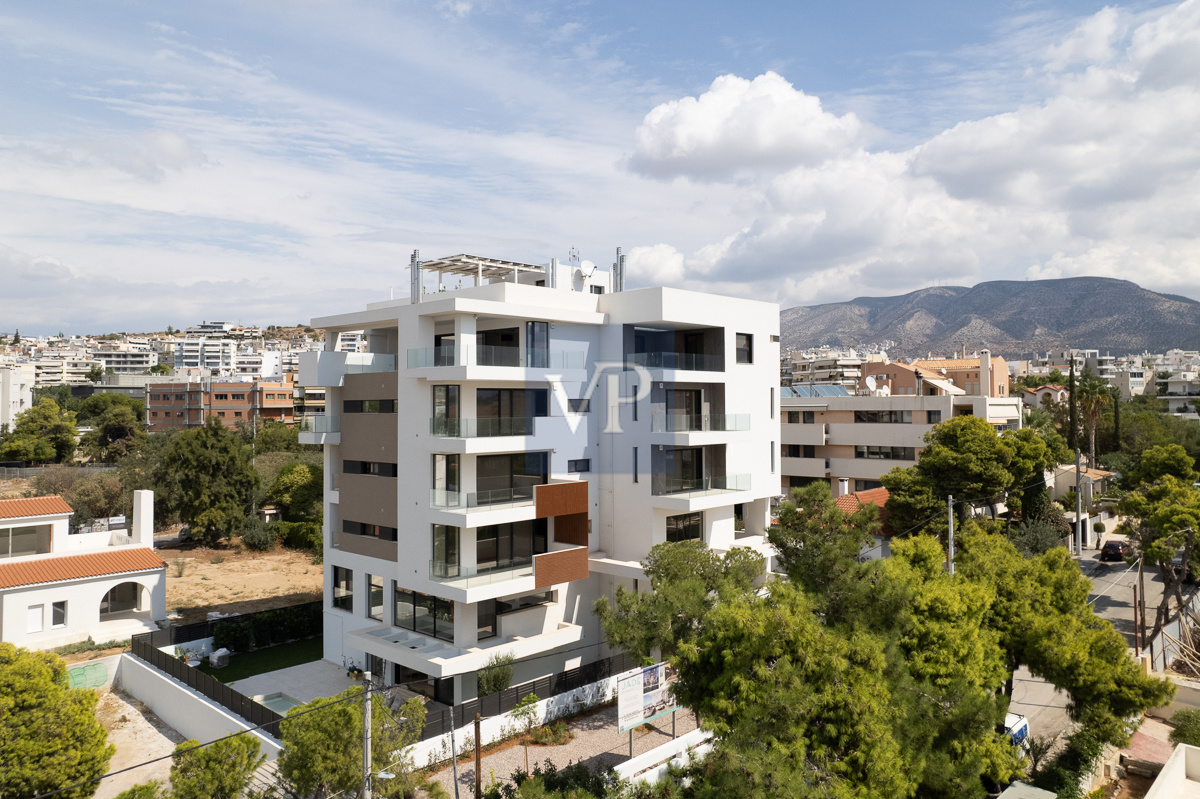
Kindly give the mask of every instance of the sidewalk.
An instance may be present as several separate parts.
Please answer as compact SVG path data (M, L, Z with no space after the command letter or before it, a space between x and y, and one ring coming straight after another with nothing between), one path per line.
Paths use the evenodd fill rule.
M598 762L614 766L630 758L630 734L618 733L617 710L615 706L579 719L567 725L576 738L561 746L528 746L529 768L548 759L561 769L572 762L584 762L593 770ZM525 747L518 745L484 756L482 762L482 786L492 781L507 782L515 770L525 768ZM645 733L635 730L633 734L633 753L639 755L672 740L672 718L667 716L652 722L653 731ZM475 773L473 757L470 761L458 761L460 796L473 796ZM695 716L685 708L676 712L676 734L680 736L695 729ZM453 793L452 769L448 766L431 778Z

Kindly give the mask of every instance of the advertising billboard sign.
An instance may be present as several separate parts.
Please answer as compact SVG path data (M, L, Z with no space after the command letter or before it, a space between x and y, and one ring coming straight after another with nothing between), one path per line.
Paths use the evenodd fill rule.
M664 662L652 666L634 669L624 673L618 677L618 732L623 733L674 711L676 704L670 685L675 676Z

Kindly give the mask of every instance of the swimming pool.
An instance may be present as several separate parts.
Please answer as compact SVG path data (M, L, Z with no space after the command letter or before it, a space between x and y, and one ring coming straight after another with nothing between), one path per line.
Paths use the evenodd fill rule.
M258 695L252 698L260 704L282 715L286 715L291 708L302 704L300 701L282 692L277 692L267 695Z

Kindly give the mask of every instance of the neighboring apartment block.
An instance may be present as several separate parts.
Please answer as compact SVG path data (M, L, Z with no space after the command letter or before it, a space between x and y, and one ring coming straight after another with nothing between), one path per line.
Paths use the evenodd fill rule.
M999 430L1020 429L1022 417L1020 398L996 398L964 395L959 388L934 386L927 380L922 381L922 394L885 395L877 388L875 395L852 395L838 387L792 387L784 389L781 405L782 432L781 493L817 480L829 482L834 496L881 487L880 477L894 467L913 467L925 445L924 437L936 424L956 416L973 415L985 419Z
M203 426L208 416L214 416L227 426L233 427L240 421L254 422L275 421L291 424L294 420L293 401L293 385L289 382L271 382L261 381L227 382L203 380L194 382L166 382L149 384L146 389L146 416L150 433Z
M640 564L655 543L697 539L720 551L742 543L764 552L771 498L778 493L778 306L666 288L623 291L623 259L609 273L586 263L533 265L463 255L420 263L413 255L411 299L371 303L365 310L312 320L325 331L326 351L302 355L300 382L305 391L325 388L327 413L300 440L325 445L325 658L336 663L348 658L389 682L403 683L449 704L476 696L476 672L495 654L517 657L515 682L530 680L610 655L590 608L597 597L647 586ZM339 333L363 330L366 353L335 351ZM446 280L475 285L447 291ZM748 534L736 531L739 511Z
M29 363L0 363L0 430L12 430L17 416L32 407L32 392L35 381L35 366Z

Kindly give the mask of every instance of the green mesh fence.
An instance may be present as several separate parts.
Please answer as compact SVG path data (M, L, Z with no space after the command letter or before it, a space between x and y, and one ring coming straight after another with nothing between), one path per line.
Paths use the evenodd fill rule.
M71 688L98 688L104 686L107 681L107 666L103 663L95 663L73 668L67 671Z

